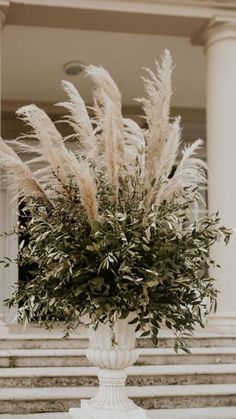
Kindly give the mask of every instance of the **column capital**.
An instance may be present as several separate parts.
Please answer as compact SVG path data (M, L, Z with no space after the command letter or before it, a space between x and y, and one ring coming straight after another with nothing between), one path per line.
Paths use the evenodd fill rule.
M213 44L220 41L228 39L236 39L236 18L227 16L215 16L199 31L193 36L191 41L195 45L200 46L204 46L207 48Z

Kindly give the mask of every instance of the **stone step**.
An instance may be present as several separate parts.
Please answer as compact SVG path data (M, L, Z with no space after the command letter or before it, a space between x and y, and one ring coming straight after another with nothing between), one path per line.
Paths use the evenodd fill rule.
M189 385L183 386L179 385L161 386L129 387L127 389L128 395L139 405L147 409L172 409L188 407L189 408L214 407L229 406L236 406L236 384L215 384L213 385ZM81 399L93 397L96 393L97 389L94 387L55 387L51 388L39 388L21 389L17 388L11 389L1 389L0 394L0 414L24 414L46 412L68 412L70 407L79 407Z
M53 333L50 335L41 334L43 335L37 334L11 334L5 337L1 337L0 344L0 350L3 349L84 349L88 347L88 339L86 334L80 335L73 335L66 339L63 338L63 334L59 334L55 335Z
M56 367L65 366L89 366L89 363L85 355L85 349L35 349L15 350L0 350L0 368L31 367L45 367L52 366ZM182 364L217 364L236 363L236 348L230 347L217 347L215 348L192 348L192 354L190 355L180 352L177 355L172 348L139 348L139 359L135 365L159 365Z
M236 407L212 407L210 408L170 409L149 410L148 415L150 419L214 419L236 419ZM2 415L0 413L0 419L71 419L71 416L67 413L58 412L56 413L50 413L15 415L10 415L6 414Z
M199 384L218 384L227 383L236 384L236 364L223 364L213 365L164 365L142 366L132 366L127 369L128 376L127 385L137 386L154 385L169 385L180 384L184 385ZM96 367L44 367L40 368L4 368L0 369L0 388L12 388L16 387L20 388L35 387L63 387L96 386L98 383Z
M0 344L0 349L64 349L68 348L73 349L85 349L88 345L88 341L86 333L78 335L72 335L67 340L63 339L63 334L47 334L38 332L37 334L11 334L5 337L1 337ZM236 347L236 334L226 335L212 334L207 334L198 334L193 337L187 338L188 345L191 347ZM159 338L158 347L168 347L172 348L174 345L174 337L169 335L166 333L162 333ZM149 338L137 338L136 342L136 346L146 348L154 347L153 341Z
M177 355L172 348L142 348L138 349L140 355L136 365L162 365L185 364L229 364L236 363L236 347L215 347L211 348L191 348L191 354L187 354L181 350Z

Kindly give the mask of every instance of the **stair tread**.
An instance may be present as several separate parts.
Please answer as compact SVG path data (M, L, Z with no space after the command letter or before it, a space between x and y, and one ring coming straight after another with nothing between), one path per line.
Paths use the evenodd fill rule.
M63 333L61 333L50 335L41 334L37 333L38 334L9 334L5 336L1 337L1 341L5 341L24 340L29 341L34 340L38 341L43 340L47 341L50 340L62 340L63 338ZM71 334L68 339L63 339L69 343L70 340L79 340L84 339L88 340L88 338L87 334ZM236 338L236 335L230 335L226 337L229 338Z
M189 419L191 416L191 419L236 419L236 407L212 407L210 408L201 408L179 409L167 409L149 410L148 414L151 419ZM0 419L71 419L69 413L64 413L61 412L57 413L50 413L15 415L0 414Z
M86 352L86 349L0 349L0 357L17 356L31 357L44 356L50 356L54 357L59 356L84 356ZM191 348L192 355L223 354L236 354L236 347L213 347L203 348ZM175 353L173 348L163 348L158 347L156 348L137 348L138 353L141 355L169 355L182 356L187 354L181 351L177 354Z
M127 369L127 374L135 376L142 375L146 376L153 375L174 375L183 374L187 375L194 374L198 375L203 374L236 374L236 364L182 364L180 365L158 365L132 366ZM52 367L39 367L0 368L0 377L21 377L50 376L96 376L98 368L94 367Z
M236 384L202 384L200 385L185 385L151 386L135 387L137 386L127 387L127 392L129 397L136 398L140 397L145 398L158 397L193 396L202 396L235 395L236 393ZM11 388L10 390L7 388L0 389L0 400L48 400L52 399L56 400L67 399L77 399L93 397L97 391L97 387L50 387L50 391L49 388Z
M35 333L11 333L5 336L1 336L1 340L57 340L63 338L63 332L47 332L39 332ZM221 339L224 338L231 339L236 339L236 333L224 333L226 334L218 333L214 333L205 332L201 333L197 333L192 336L187 337L186 339L208 339L217 338ZM83 333L71 333L67 341L71 340L88 339L87 332ZM158 339L176 339L171 333L165 332L166 333L161 332ZM142 340L146 338L141 338ZM137 339L140 339L138 336Z

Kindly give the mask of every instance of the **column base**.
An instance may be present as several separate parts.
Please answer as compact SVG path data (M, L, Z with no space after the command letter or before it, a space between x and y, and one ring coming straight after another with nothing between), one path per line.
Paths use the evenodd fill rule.
M81 408L72 408L68 411L72 419L129 419L149 419L148 415L147 415L146 411L139 407L138 406L128 410L122 410L106 409L95 407L89 405L89 400L81 400Z
M226 333L224 334L231 333L236 334L236 312L220 312L216 314L208 317L206 328L210 331L216 331L222 333Z

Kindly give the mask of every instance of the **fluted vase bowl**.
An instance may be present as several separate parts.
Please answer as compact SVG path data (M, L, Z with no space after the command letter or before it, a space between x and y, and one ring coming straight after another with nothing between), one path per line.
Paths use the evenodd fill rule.
M73 419L148 419L147 413L128 398L125 385L127 376L126 368L138 360L138 353L135 347L135 329L136 325L129 324L133 317L131 315L124 319L117 320L113 328L106 324L100 323L96 330L88 328L89 340L89 347L86 352L87 359L94 365L98 367L98 372L99 386L96 396L88 400L81 400L81 408L74 408L70 409L70 414Z

